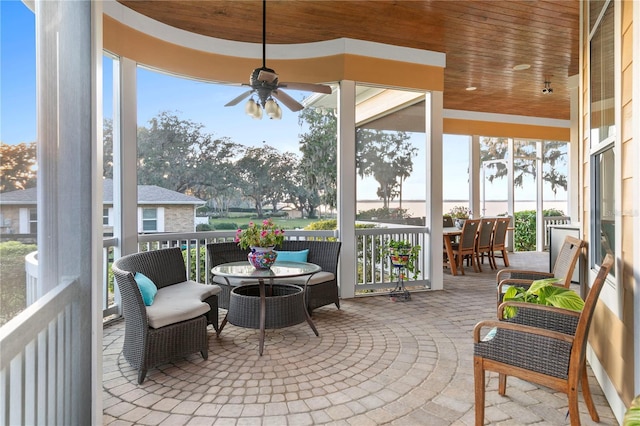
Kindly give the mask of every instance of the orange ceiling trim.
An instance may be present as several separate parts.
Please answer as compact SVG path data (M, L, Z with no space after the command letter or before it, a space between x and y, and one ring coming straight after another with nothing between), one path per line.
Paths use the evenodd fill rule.
M542 126L526 124L507 123L482 121L445 118L443 124L443 132L446 134L477 135L495 137L505 137L531 139L538 139L556 141L570 141L570 128L546 126Z
M181 46L156 38L127 26L104 14L103 21L104 30L103 39L104 48L113 54L129 58L140 64L166 72L192 78L229 83L247 83L252 69L262 66L260 59L236 57L206 52ZM440 67L382 59L350 54L339 54L325 57L279 60L268 60L267 65L278 72L281 81L298 81L316 83L326 83L348 80L384 86L431 90L444 90L444 69Z

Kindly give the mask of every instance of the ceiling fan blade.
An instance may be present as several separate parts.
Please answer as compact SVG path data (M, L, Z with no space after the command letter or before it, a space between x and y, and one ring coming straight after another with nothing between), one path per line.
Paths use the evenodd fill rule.
M242 100L249 96L253 91L254 90L248 90L230 101L226 104L224 105L225 107L232 106L236 105L237 104Z
M279 77L276 73L267 71L265 70L260 70L259 74L258 75L258 80L261 81L265 81L269 83L273 82L274 81Z
M284 82L279 84L279 87L295 90L309 91L314 92L327 94L331 94L332 90L330 86L319 84L306 83L292 82Z
M290 96L280 90L274 90L271 94L275 97L291 110L291 111L296 112L304 109L304 106L298 102Z

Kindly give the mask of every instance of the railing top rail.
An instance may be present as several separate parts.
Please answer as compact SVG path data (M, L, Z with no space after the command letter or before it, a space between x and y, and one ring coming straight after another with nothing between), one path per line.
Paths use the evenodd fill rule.
M356 228L355 231L356 235L378 235L401 234L408 234L429 233L429 227L421 227L413 226L411 227L404 227L382 228Z
M76 300L79 284L77 279L69 279L64 281L6 323L0 329L0 346L2 350L0 358L0 370L4 370L15 356L24 350L25 346L32 341L34 336L70 304Z

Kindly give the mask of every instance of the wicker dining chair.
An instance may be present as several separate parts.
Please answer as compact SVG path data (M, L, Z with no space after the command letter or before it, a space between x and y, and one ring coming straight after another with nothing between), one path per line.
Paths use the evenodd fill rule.
M464 272L463 261L467 256L470 260L475 272L479 272L476 260L475 253L477 233L480 223L480 219L466 219L464 223L458 243L452 245L454 259L449 259L450 261L454 261L461 272L464 276ZM443 250L446 255L446 251L443 248Z
M297 251L309 249L307 261L319 265L322 269L322 276L332 274L333 278L324 280L312 280L306 287L306 303L309 314L315 309L325 305L334 304L340 309L339 291L337 279L338 275L338 263L341 245L340 241L290 240L286 240L275 250L290 251ZM209 259L209 266L212 268L223 263L247 260L248 250L240 249L236 242L223 242L207 244L207 251ZM214 282L223 289L218 296L218 303L221 308L228 309L230 293L234 283L224 277L214 277ZM252 282L246 281L241 284L249 284ZM292 280L283 280L290 283Z
M506 242L506 235L511 219L508 217L500 217L496 219L496 224L494 230L494 234L493 238L492 245L489 256L495 267L497 269L496 257L496 253L500 253L500 257L502 257L505 267L509 267L509 262L507 253Z
M496 222L496 218L481 218L481 222L476 245L476 259L478 264L478 268L482 271L481 264L484 264L484 258L486 254L489 261L490 269L497 269L490 254L491 252L495 227Z
M559 308L528 303L504 302L499 309L499 318L503 317L504 308L510 306L518 308L515 317L505 320L495 320L481 321L475 326L473 334L474 342L475 420L476 426L484 424L486 378L485 371L498 372L498 394L504 396L506 392L507 376L514 376L567 394L571 425L579 425L578 392L581 384L585 403L593 421L599 422L599 417L592 399L587 379L586 362L586 346L592 317L601 291L614 260L611 255L607 254L586 299L583 310L579 312ZM492 330L483 336L483 328Z
M497 300L498 306L502 301L504 294L509 286L529 287L534 280L553 278L557 278L561 280L557 285L569 288L574 270L582 251L582 248L586 246L586 242L571 236L566 236L559 252L552 272L544 272L529 270L503 269L496 274L497 286Z

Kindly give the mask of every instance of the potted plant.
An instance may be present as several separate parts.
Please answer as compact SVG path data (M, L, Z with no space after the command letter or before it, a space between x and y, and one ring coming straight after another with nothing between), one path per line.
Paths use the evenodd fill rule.
M449 210L448 216L452 217L454 221L455 226L461 229L464 221L470 217L471 211L467 207L461 206L455 206Z
M525 302L557 307L577 311L581 311L584 306L584 302L580 296L575 292L567 288L553 285L563 280L556 278L548 278L533 281L530 287L526 288L522 287L514 286L509 287L503 298L504 302L508 301ZM511 307L506 307L504 314L504 318L512 318L517 313L517 308Z
M273 249L284 241L284 230L276 226L272 219L270 218L263 221L260 226L253 222L250 222L245 230L238 229L235 238L235 242L243 249L249 248L248 260L256 269L269 269L275 261L277 257L277 253Z
M421 248L419 245L412 245L409 241L403 240L389 240L385 246L384 255L388 256L393 267L398 270L403 268L412 274L412 278L415 280L418 276L420 272L419 265L419 255ZM392 277L396 276L394 272L392 272Z

